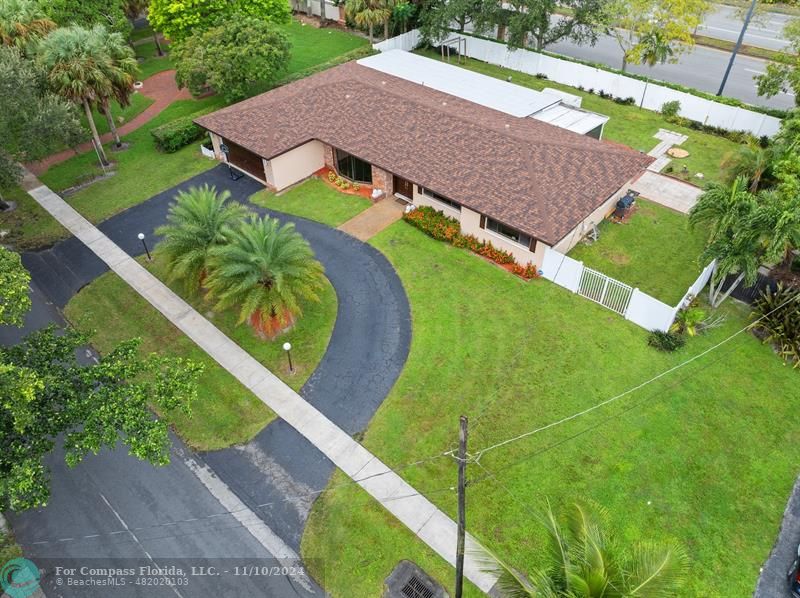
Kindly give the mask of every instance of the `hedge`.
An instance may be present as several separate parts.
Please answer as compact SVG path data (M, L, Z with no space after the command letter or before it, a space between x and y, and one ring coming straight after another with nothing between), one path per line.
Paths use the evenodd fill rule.
M205 130L194 123L193 120L197 115L193 115L176 119L153 129L151 133L155 140L157 147L162 151L168 153L174 153L183 147L192 143L202 138L205 134Z

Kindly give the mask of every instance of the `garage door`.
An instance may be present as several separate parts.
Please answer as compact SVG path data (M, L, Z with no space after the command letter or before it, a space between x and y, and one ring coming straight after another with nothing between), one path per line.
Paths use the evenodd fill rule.
M231 164L247 172L260 180L264 180L265 175L262 158L256 154L238 145L227 140L223 140L228 149L228 159Z

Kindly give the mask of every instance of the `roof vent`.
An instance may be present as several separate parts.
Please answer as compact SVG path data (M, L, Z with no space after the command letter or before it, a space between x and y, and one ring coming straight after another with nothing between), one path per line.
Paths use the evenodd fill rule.
M507 123L504 125L506 129L510 128L510 124Z
M447 102L445 101L443 101L442 104L443 106L447 106Z
M347 99L348 99L352 96L350 94L346 94L345 97Z
M395 568L385 582L385 587L382 598L450 598L442 587L415 564L403 559Z

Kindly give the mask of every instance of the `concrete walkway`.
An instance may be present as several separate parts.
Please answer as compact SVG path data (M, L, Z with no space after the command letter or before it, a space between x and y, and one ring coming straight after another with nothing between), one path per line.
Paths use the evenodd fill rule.
M143 88L138 92L155 101L139 114L129 121L117 127L120 137L129 134L144 125L157 116L174 101L181 99L191 99L191 95L187 89L179 90L175 81L175 70L168 70L154 74L143 82ZM47 157L37 162L28 164L26 168L36 175L41 174L54 165L63 162L76 155L85 153L94 150L90 140L73 148L67 149ZM101 141L105 144L111 142L113 138L110 132L101 136ZM109 160L113 160L113 153L109 151L108 156Z
M118 275L209 355L250 390L282 419L307 439L321 452L431 548L447 561L454 565L456 540L456 523L407 483L403 479L232 341L48 188L28 175L22 184L33 198ZM465 576L484 592L489 592L496 582L496 576L484 572L485 564L493 559L472 537L467 536Z
M682 213L687 214L696 203L702 189L674 178L647 170L630 187L640 193L642 197L649 200Z
M672 147L676 145L680 145L685 142L688 138L687 136L663 129L659 129L659 131L653 136L661 141L646 154L657 159L649 165L647 169L654 172L661 172L671 160L667 152Z
M388 197L379 201L372 206L339 226L339 230L347 233L362 241L366 241L401 218L404 211L404 205L393 197Z

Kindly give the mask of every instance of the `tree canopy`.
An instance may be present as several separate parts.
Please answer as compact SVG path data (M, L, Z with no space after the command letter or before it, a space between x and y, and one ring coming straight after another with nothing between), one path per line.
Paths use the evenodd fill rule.
M152 404L160 413L177 409L188 413L196 392L196 379L202 368L192 362L155 355L139 356L137 339L124 342L93 365L80 365L75 352L88 344L89 338L72 330L59 334L53 326L29 335L21 344L10 348L0 347L0 509L22 510L45 505L50 495L49 476L43 460L59 440L63 444L67 465L74 466L87 455L123 442L136 457L158 465L168 463L170 443L167 424L153 415L147 406ZM0 248L0 324L20 325L29 305L27 298L29 278L17 255Z
M126 15L122 0L47 0L44 5L48 16L60 26L78 25L86 28L90 28L96 25L102 25L112 31L122 34L125 38L129 36L132 26Z
M792 92L795 97L795 104L800 106L800 19L793 19L786 24L783 31L783 38L789 42L789 46L781 52L784 59L780 62L768 62L764 73L754 77L757 84L757 89L759 96L772 97L782 92Z
M24 50L33 42L45 36L57 26L55 22L47 17L45 12L37 0L0 0L0 41L1 45L17 47Z
M512 10L506 10L506 18L509 46L519 48L532 46L540 51L550 44L566 38L578 43L594 43L597 38L597 33L603 23L603 11L607 0L509 0L508 5Z
M154 29L161 32L172 42L182 42L195 33L205 31L214 27L222 21L231 26L237 22L233 15L245 15L259 20L277 24L285 24L291 21L291 8L287 0L151 0L147 17Z
M83 137L79 121L72 105L47 89L44 74L32 61L25 59L19 49L0 46L0 105L4 107L0 112L0 189L8 188L19 181L21 173L18 163L41 159L65 145L72 145Z
M177 46L175 53L177 69L176 77L179 87L187 87L195 96L210 87L230 102L247 97L255 86L272 83L286 70L290 57L290 45L287 36L273 24L253 16L239 15L230 21L221 21L219 25L193 35Z

